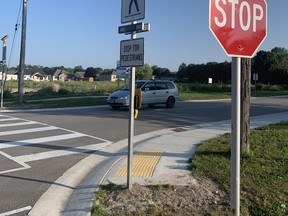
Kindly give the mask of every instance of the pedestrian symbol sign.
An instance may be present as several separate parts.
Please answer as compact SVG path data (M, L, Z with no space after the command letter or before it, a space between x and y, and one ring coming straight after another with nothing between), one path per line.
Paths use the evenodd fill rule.
M145 18L145 0L122 0L121 20L121 23L125 23L133 21L140 20Z

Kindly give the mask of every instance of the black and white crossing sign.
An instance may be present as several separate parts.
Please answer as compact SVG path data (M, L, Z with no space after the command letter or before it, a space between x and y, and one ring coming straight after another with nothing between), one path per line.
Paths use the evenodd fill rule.
M125 23L133 21L140 20L145 18L145 0L122 0L121 19L121 23Z
M138 38L140 39L128 40L122 40L120 46L120 66L123 67L129 67L144 66L144 38Z

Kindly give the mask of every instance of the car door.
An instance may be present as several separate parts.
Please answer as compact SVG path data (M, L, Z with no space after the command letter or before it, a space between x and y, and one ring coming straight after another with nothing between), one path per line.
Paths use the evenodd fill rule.
M165 103L169 94L169 91L167 86L165 82L157 82L156 80L156 99L157 103Z
M155 102L156 91L155 82L151 81L152 82L148 82L141 88L142 94L142 104L154 104Z

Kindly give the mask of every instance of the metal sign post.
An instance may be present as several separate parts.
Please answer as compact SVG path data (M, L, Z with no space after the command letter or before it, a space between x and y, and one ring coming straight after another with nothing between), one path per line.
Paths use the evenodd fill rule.
M233 57L232 60L232 104L231 102L232 110L232 122L231 126L232 132L231 157L231 207L232 215L240 216L240 125L241 99L241 57Z
M121 41L120 48L120 67L131 67L130 74L130 102L129 106L130 112L129 119L128 150L127 173L127 185L129 190L133 189L132 188L133 152L134 123L134 113L135 109L134 105L135 87L135 66L144 66L144 39L142 38L136 40L136 34L139 33L150 31L150 25L148 22L147 24L141 23L137 24L137 20L144 19L145 17L145 0L122 0L121 19L122 24L131 21L131 25L120 26L118 29L118 33L131 34L131 40Z
M130 109L129 122L129 127L128 148L128 152L127 171L127 185L129 190L133 189L132 188L132 179L133 159L133 147L134 127L134 105L135 85L135 71L136 71L135 67L131 67L130 80L130 103L129 111ZM136 39L136 32L132 32L131 36L131 40ZM135 21L131 23L133 24L137 23Z

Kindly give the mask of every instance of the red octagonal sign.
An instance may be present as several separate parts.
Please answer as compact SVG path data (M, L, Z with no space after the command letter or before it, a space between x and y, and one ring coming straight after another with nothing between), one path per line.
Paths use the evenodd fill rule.
M252 57L266 37L267 33L267 4L265 0L210 0L209 21L209 27L212 32L216 38L227 54L228 56L243 57Z

